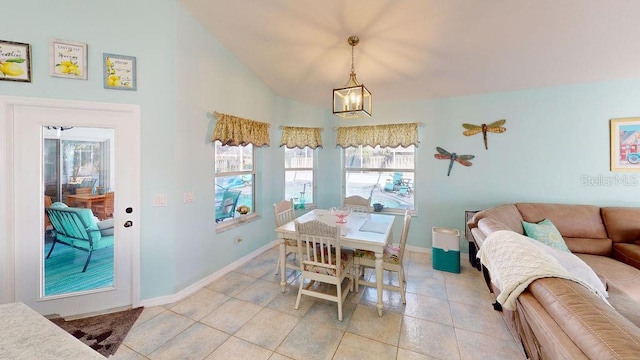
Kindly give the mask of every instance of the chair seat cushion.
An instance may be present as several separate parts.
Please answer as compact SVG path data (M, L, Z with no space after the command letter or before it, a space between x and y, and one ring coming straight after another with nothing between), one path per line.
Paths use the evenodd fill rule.
M399 258L400 250L399 246L393 244L385 246L383 254L383 261L392 264L399 264L400 262ZM358 258L365 258L375 260L375 254L373 251L363 250L356 250L354 256Z
M337 276L336 269L317 265L304 264L304 271L333 276ZM354 256L353 251L349 250L341 249L341 266L340 273L344 272L347 266L351 263ZM332 264L336 266L336 259L334 255L332 258Z
M293 247L297 247L297 239L291 239L285 238L284 241L285 245L288 246Z

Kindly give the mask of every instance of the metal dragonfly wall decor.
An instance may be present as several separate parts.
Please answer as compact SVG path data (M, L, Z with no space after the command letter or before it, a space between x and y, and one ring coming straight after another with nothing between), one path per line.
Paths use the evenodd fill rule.
M502 119L489 124L474 125L474 124L463 123L462 126L467 130L462 133L466 136L471 136L482 132L485 147L488 151L487 132L498 133L506 132L506 128L503 126L506 121L505 119Z
M450 175L454 161L462 165L467 166L472 166L472 164L469 160L473 159L476 156L472 155L458 155L454 152L455 153L450 153L444 149L440 147L435 147L438 153L433 155L437 159L446 160L450 160L447 176L451 176Z

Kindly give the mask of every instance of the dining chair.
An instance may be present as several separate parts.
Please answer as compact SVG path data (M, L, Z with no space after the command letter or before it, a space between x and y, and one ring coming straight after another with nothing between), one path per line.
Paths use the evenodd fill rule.
M353 251L340 248L340 228L336 226L331 226L317 220L301 223L295 220L295 224L298 246L298 254L301 265L300 285L294 309L299 309L301 296L306 295L336 302L338 306L338 320L343 321L342 306L347 295L353 288ZM322 291L322 286L314 286L315 281L336 286L336 291L334 296L333 291L327 292ZM311 281L305 285L305 280ZM348 281L344 281L348 275Z
M273 204L276 228L281 226L295 219L294 203L292 199L288 200L284 200ZM290 268L296 270L300 270L300 268L297 264L286 261L289 254L297 255L297 248L298 244L297 239L283 239L285 248L284 257L280 253L276 267L276 275L278 275L280 270L280 266L284 260L285 264L285 268ZM284 288L282 290L284 293Z
M347 197L343 197L343 206L350 208L354 211L359 212L371 212L370 199L365 198L361 196L355 195Z
M383 283L383 288L388 290L397 291L401 294L402 303L406 305L406 278L403 264L403 260L411 219L410 211L407 209L404 215L404 221L399 245L390 244L385 247L383 253L383 276L385 271L398 273L398 286L393 285L390 279L389 283ZM375 268L375 252L364 250L356 250L354 254L355 274L355 288L357 293L361 284L366 286L375 287L378 285L374 282L366 281L360 279L361 271L364 275L366 268Z
M114 205L114 192L108 192L104 194L105 196L103 203L98 203L92 206L92 210L97 217L102 220L113 217Z

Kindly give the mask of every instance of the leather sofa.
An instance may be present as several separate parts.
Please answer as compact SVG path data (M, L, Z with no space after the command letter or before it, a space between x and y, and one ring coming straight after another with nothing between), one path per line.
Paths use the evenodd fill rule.
M552 277L537 279L517 298L515 311L500 309L508 326L516 339L520 340L528 357L532 359L640 359L640 208L536 203L517 203L503 205L478 212L467 224L472 234L475 247L480 249L484 240L492 233L499 230L508 230L521 234L525 233L521 221L537 223L545 219L551 220L561 234L569 250L590 266L606 286L611 307L581 284L570 280ZM496 296L501 292L491 280L491 274L483 267L490 290Z

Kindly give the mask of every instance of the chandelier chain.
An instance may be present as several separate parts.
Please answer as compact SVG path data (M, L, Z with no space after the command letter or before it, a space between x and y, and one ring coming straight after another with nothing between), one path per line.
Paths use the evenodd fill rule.
M354 51L355 45L352 45L351 64L351 73L354 73L355 72L354 63Z

